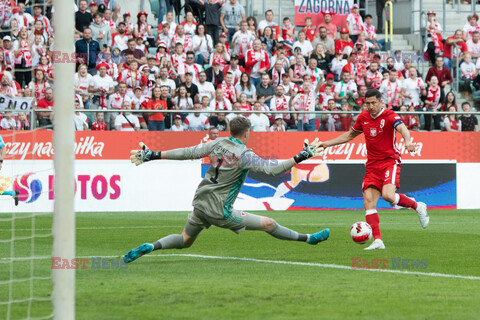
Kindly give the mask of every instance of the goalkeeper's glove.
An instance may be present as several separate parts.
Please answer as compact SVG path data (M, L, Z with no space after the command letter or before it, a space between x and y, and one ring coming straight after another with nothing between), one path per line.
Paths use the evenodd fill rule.
M308 139L304 139L304 146L302 151L294 157L294 159L297 164L307 159L318 156L322 156L323 154L324 149L321 145L323 144L317 139L319 138L314 138L316 139L311 143L309 143Z
M142 150L131 150L131 154L130 158L131 162L135 164L137 166L145 162L151 161L152 160L161 159L161 152L159 151L152 151L142 142L140 142L139 145L141 149Z

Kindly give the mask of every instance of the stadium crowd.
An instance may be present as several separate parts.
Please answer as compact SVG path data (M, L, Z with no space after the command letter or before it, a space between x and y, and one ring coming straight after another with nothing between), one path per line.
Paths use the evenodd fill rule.
M413 112L402 117L409 130L477 131L478 127L477 117L470 115L471 103L465 102L460 107L466 113L461 116L420 115L417 111L458 110L456 93L447 89L452 82L452 59L457 58L461 61L462 89L469 98L480 86L480 28L477 14L468 15L465 27L444 39L435 12L429 11L425 27L429 34L424 56L432 63L427 75L421 75L412 64L412 58L397 51L390 56L384 52L385 42L377 39L372 16L360 14L358 4L353 6L345 27L337 27L332 21L333 12L322 12L325 23L313 26L310 18L305 19L304 28L296 27L288 17L283 17L281 25L276 24L273 10L266 10L264 19L258 22L254 17L246 17L244 7L236 0L190 0L184 20L177 24L168 0L161 0L158 27L147 24L148 13L143 11L136 13L124 12L113 0L92 1L80 0L75 9L75 34L76 72L73 79L75 88L75 125L77 130L116 130L129 131L146 130L199 131L215 127L221 131L229 129L229 120L236 116L228 110L238 110L251 120L253 131L283 131L288 130L311 131L348 131L357 117L342 112L362 109L367 88L380 89L385 109ZM51 21L56 17L49 1L36 3L28 7L20 0L0 0L0 19L3 23L0 45L0 94L10 97L32 97L35 109L54 109L53 91L55 63L64 62L62 53L55 52L53 46L55 33ZM1 129L29 130L31 126L27 113L5 111L0 124ZM51 127L54 112L37 112L35 127ZM135 110L193 110L189 113L140 113ZM309 113L291 114L292 110L313 111L339 111L334 114ZM274 115L269 111L285 111ZM249 114L253 110L265 112ZM101 110L116 110L107 113ZM210 113L199 113L207 109Z

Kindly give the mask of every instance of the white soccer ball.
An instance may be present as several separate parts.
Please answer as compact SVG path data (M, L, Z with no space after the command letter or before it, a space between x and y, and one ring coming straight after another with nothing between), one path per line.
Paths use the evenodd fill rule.
M372 229L371 227L368 223L361 221L353 224L350 230L350 233L353 241L358 244L363 244L369 241L372 237Z

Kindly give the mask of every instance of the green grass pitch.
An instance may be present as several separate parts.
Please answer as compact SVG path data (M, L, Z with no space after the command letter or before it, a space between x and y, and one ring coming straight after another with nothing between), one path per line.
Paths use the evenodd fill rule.
M190 249L157 251L132 263L125 269L93 269L91 261L76 273L76 319L350 319L478 319L480 311L480 212L471 210L433 210L429 212L431 219L429 229L422 230L415 212L403 210L380 211L382 234L387 250L364 251L362 246L352 242L349 235L350 226L355 222L366 219L361 211L331 211L271 212L265 213L281 224L303 233L311 233L329 226L332 235L329 240L316 246L296 242L280 241L262 232L247 231L237 235L230 231L214 227L202 232L194 245ZM152 242L168 234L182 232L187 213L77 213L76 255L83 258L100 257L114 258L144 242ZM403 269L396 273L350 269L354 257L371 262L373 258L388 259L388 270L392 270L392 258L426 260L426 269ZM10 256L10 243L0 242L0 282L9 279L9 266L5 258ZM36 256L49 256L51 252L51 237L35 239L34 250ZM39 259L33 262L36 277L49 275L51 271L51 260ZM29 276L32 262L19 260L14 263L14 277L19 278ZM45 297L51 290L51 281L35 279L33 289L35 296ZM30 236L32 227L32 219L16 220L16 237ZM15 240L15 257L31 255L31 240ZM51 226L51 217L37 217L35 221L36 234L49 234ZM31 316L41 316L51 312L50 302L32 302ZM13 299L27 298L30 292L30 282L14 284ZM28 302L12 304L12 319L25 318ZM11 238L10 222L3 220L0 224L0 239ZM2 284L0 288L0 302L8 301L8 285ZM6 319L7 306L0 304L0 319ZM474 277L470 279L441 276L456 275ZM253 259L236 260L232 257ZM417 273L434 274L429 276Z

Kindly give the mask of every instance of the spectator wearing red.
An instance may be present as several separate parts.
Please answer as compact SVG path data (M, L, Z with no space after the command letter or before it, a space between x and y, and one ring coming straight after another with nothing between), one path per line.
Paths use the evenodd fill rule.
M313 42L314 39L316 34L316 30L313 26L312 28L312 21L311 17L306 17L305 20L305 27L301 29L301 31L305 32L306 39L307 39L311 42Z
M45 91L45 98L41 99L37 102L37 108L40 109L52 110L54 106L54 102L53 89L48 87ZM41 127L51 126L52 125L52 121L51 121L53 113L49 112L45 112L39 111L38 113L37 111L38 126Z
M431 67L428 71L425 81L429 86L430 84L431 78L434 76L438 79L440 87L443 88L448 84L453 82L453 79L450 70L444 67L444 60L441 56L437 56L435 59L435 66Z
M333 93L335 89L334 80L334 75L332 74L328 74L326 77L326 83L322 85L319 91L323 93L324 91L325 93L325 86L327 85L331 86L332 90Z
M331 22L332 20L333 13L327 10L328 11L322 12L322 13L324 17L324 22L319 25L317 29L320 29L320 27L325 27L327 30L327 36L335 40L337 39L337 25Z
M352 52L354 44L353 43L349 36L349 30L345 27L340 30L340 38L335 41L335 52L345 54L343 53L349 54Z
M256 87L257 85L261 83L261 75L265 72L270 69L270 60L267 52L261 49L261 41L257 38L253 43L253 49L247 51L246 60L246 72L250 75L251 79L252 85Z
M161 87L154 87L152 91L152 96L149 100L145 109L150 110L166 110L167 108L166 101L161 99ZM164 118L164 114L160 112L156 113L147 113L148 117L148 127L149 131L164 131L165 127Z
M92 131L107 131L108 129L108 127L104 120L104 112L99 111L99 112L96 113L96 121L92 123L91 128Z
M463 38L463 31L459 29L455 31L455 35L446 39L445 48L444 47L443 57L445 66L447 69L451 69L451 60L457 58L459 62L464 59L464 55L460 54L468 51L467 46ZM458 50L457 48L454 44L458 45ZM461 52L456 52L459 50Z

